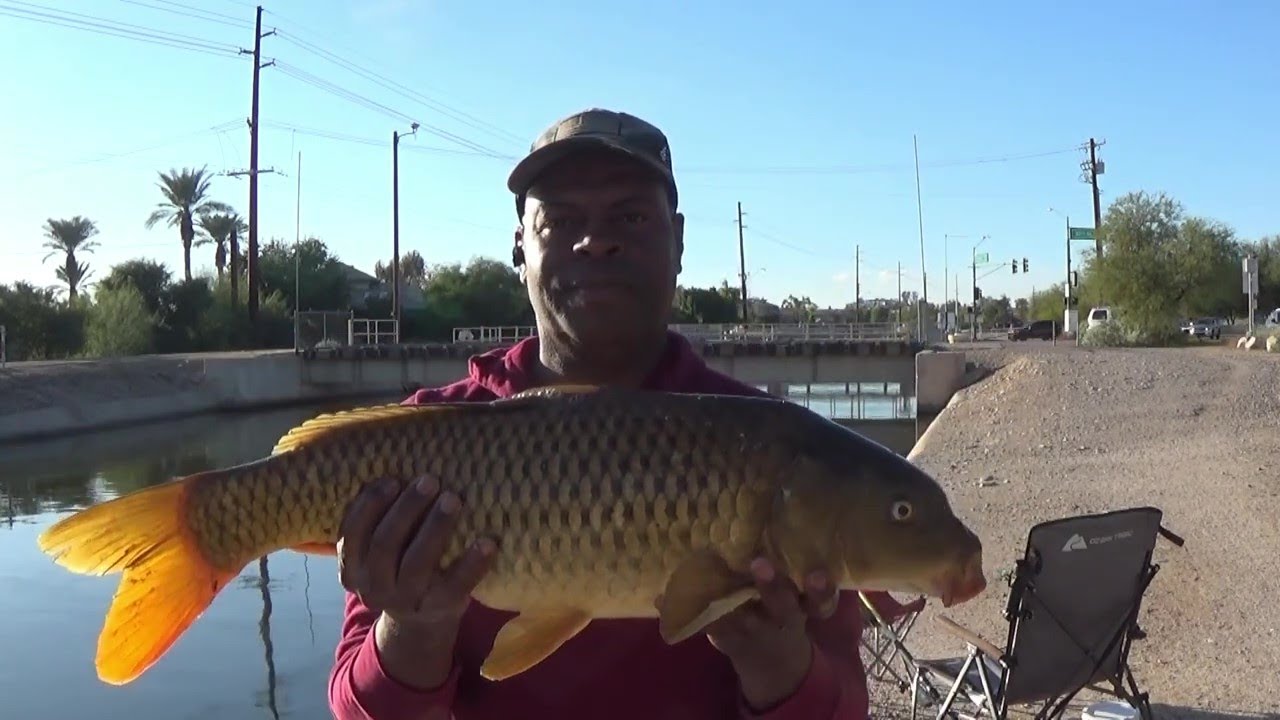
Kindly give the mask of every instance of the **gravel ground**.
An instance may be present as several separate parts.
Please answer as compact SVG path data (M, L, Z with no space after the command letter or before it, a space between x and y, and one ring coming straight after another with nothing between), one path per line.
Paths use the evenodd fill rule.
M1031 525L1055 518L1149 504L1164 510L1164 525L1187 540L1183 549L1159 540L1155 559L1162 567L1147 594L1140 621L1149 638L1135 642L1130 659L1140 686L1150 692L1157 718L1280 718L1280 621L1271 610L1280 594L1280 467L1275 463L1280 426L1280 356L1225 348L1089 350L1048 344L969 351L969 359L994 370L992 375L960 392L913 451L911 458L942 481L959 513L982 536L989 588L985 595L945 613L1002 647L1008 627L1001 618L1009 587L999 577L1022 552ZM907 646L921 658L962 656L965 644L940 631L934 621L940 605L931 604L909 637ZM907 697L885 682L872 681L873 711L880 718L907 717ZM1076 718L1092 694L1075 703L1067 716ZM996 484L979 485L989 475Z

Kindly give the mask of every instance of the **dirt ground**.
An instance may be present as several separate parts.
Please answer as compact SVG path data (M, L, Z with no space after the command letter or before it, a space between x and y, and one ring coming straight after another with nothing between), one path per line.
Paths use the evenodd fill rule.
M1176 349L1093 350L1045 344L969 351L969 359L995 370L991 376L961 391L913 450L912 459L941 480L959 514L982 537L989 587L982 597L944 613L1002 648L1008 627L1001 617L1009 586L998 576L1021 555L1029 527L1048 519L1150 504L1164 510L1164 525L1187 540L1182 549L1160 540L1155 559L1162 567L1146 597L1140 622L1149 637L1135 642L1131 660L1139 685L1149 692L1157 718L1280 718L1280 622L1275 611L1280 585L1280 355L1207 346ZM908 638L908 647L920 658L963 656L965 645L936 628L940 605L931 603ZM873 712L877 718L907 717L908 699L886 682L872 680ZM1073 718L1096 695L1087 695L1066 713Z

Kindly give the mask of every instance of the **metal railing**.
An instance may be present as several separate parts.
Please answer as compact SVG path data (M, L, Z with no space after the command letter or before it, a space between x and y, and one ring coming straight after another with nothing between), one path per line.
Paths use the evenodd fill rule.
M453 342L508 343L514 343L537 334L535 326L478 326L476 327L453 328Z
M303 311L295 313L295 352L317 348L322 349L337 348L350 344L350 336L349 321L352 317L352 311Z
M901 420L914 419L916 415L915 398L911 396L870 394L840 395L836 394L788 394L786 399L833 420Z
M823 340L906 340L912 338L911 329L907 324L889 323L849 323L837 324L815 323L683 324L670 325L671 329L691 339L709 341L730 342L761 341L765 342ZM453 329L453 342L509 343L536 335L536 326L478 326Z
M348 322L348 344L353 346L358 345L376 345L384 343L399 344L399 323L393 318L361 318L349 317Z
M671 325L672 329L692 339L719 341L762 341L766 342L824 340L905 340L911 337L910 329L906 324L891 323L842 323L838 324L812 323L686 324Z

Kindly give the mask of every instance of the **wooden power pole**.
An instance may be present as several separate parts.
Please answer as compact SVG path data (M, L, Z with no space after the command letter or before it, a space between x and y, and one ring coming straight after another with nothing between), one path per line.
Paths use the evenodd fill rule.
M248 314L251 322L256 322L259 304L259 292L260 274L258 244L258 189L259 113L259 100L260 70L275 63L273 61L265 65L261 64L261 42L264 37L273 35L276 31L270 31L264 35L262 31L262 19L263 7L259 5L256 9L254 49L252 50L253 60L251 115L249 122L250 132L249 184L248 239L246 258L248 290ZM249 51L241 50L242 55Z
M737 202L737 215L740 273L741 310L742 320L744 324L749 323L747 287L745 265L745 260L744 237L743 232L744 226L742 221L743 215L740 201Z

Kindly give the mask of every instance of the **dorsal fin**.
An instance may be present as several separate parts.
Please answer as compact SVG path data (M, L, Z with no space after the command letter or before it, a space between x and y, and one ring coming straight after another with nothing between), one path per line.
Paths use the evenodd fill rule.
M537 387L524 390L508 397L507 400L513 400L543 397L551 397L559 395L566 395L587 394L602 391L606 386L583 384L570 384L569 383Z
M342 428L357 424L400 417L425 412L437 412L450 409L452 405L442 404L412 405L389 404L377 406L364 407L318 415L291 429L281 437L271 452L273 456L296 449L316 441L328 434Z

